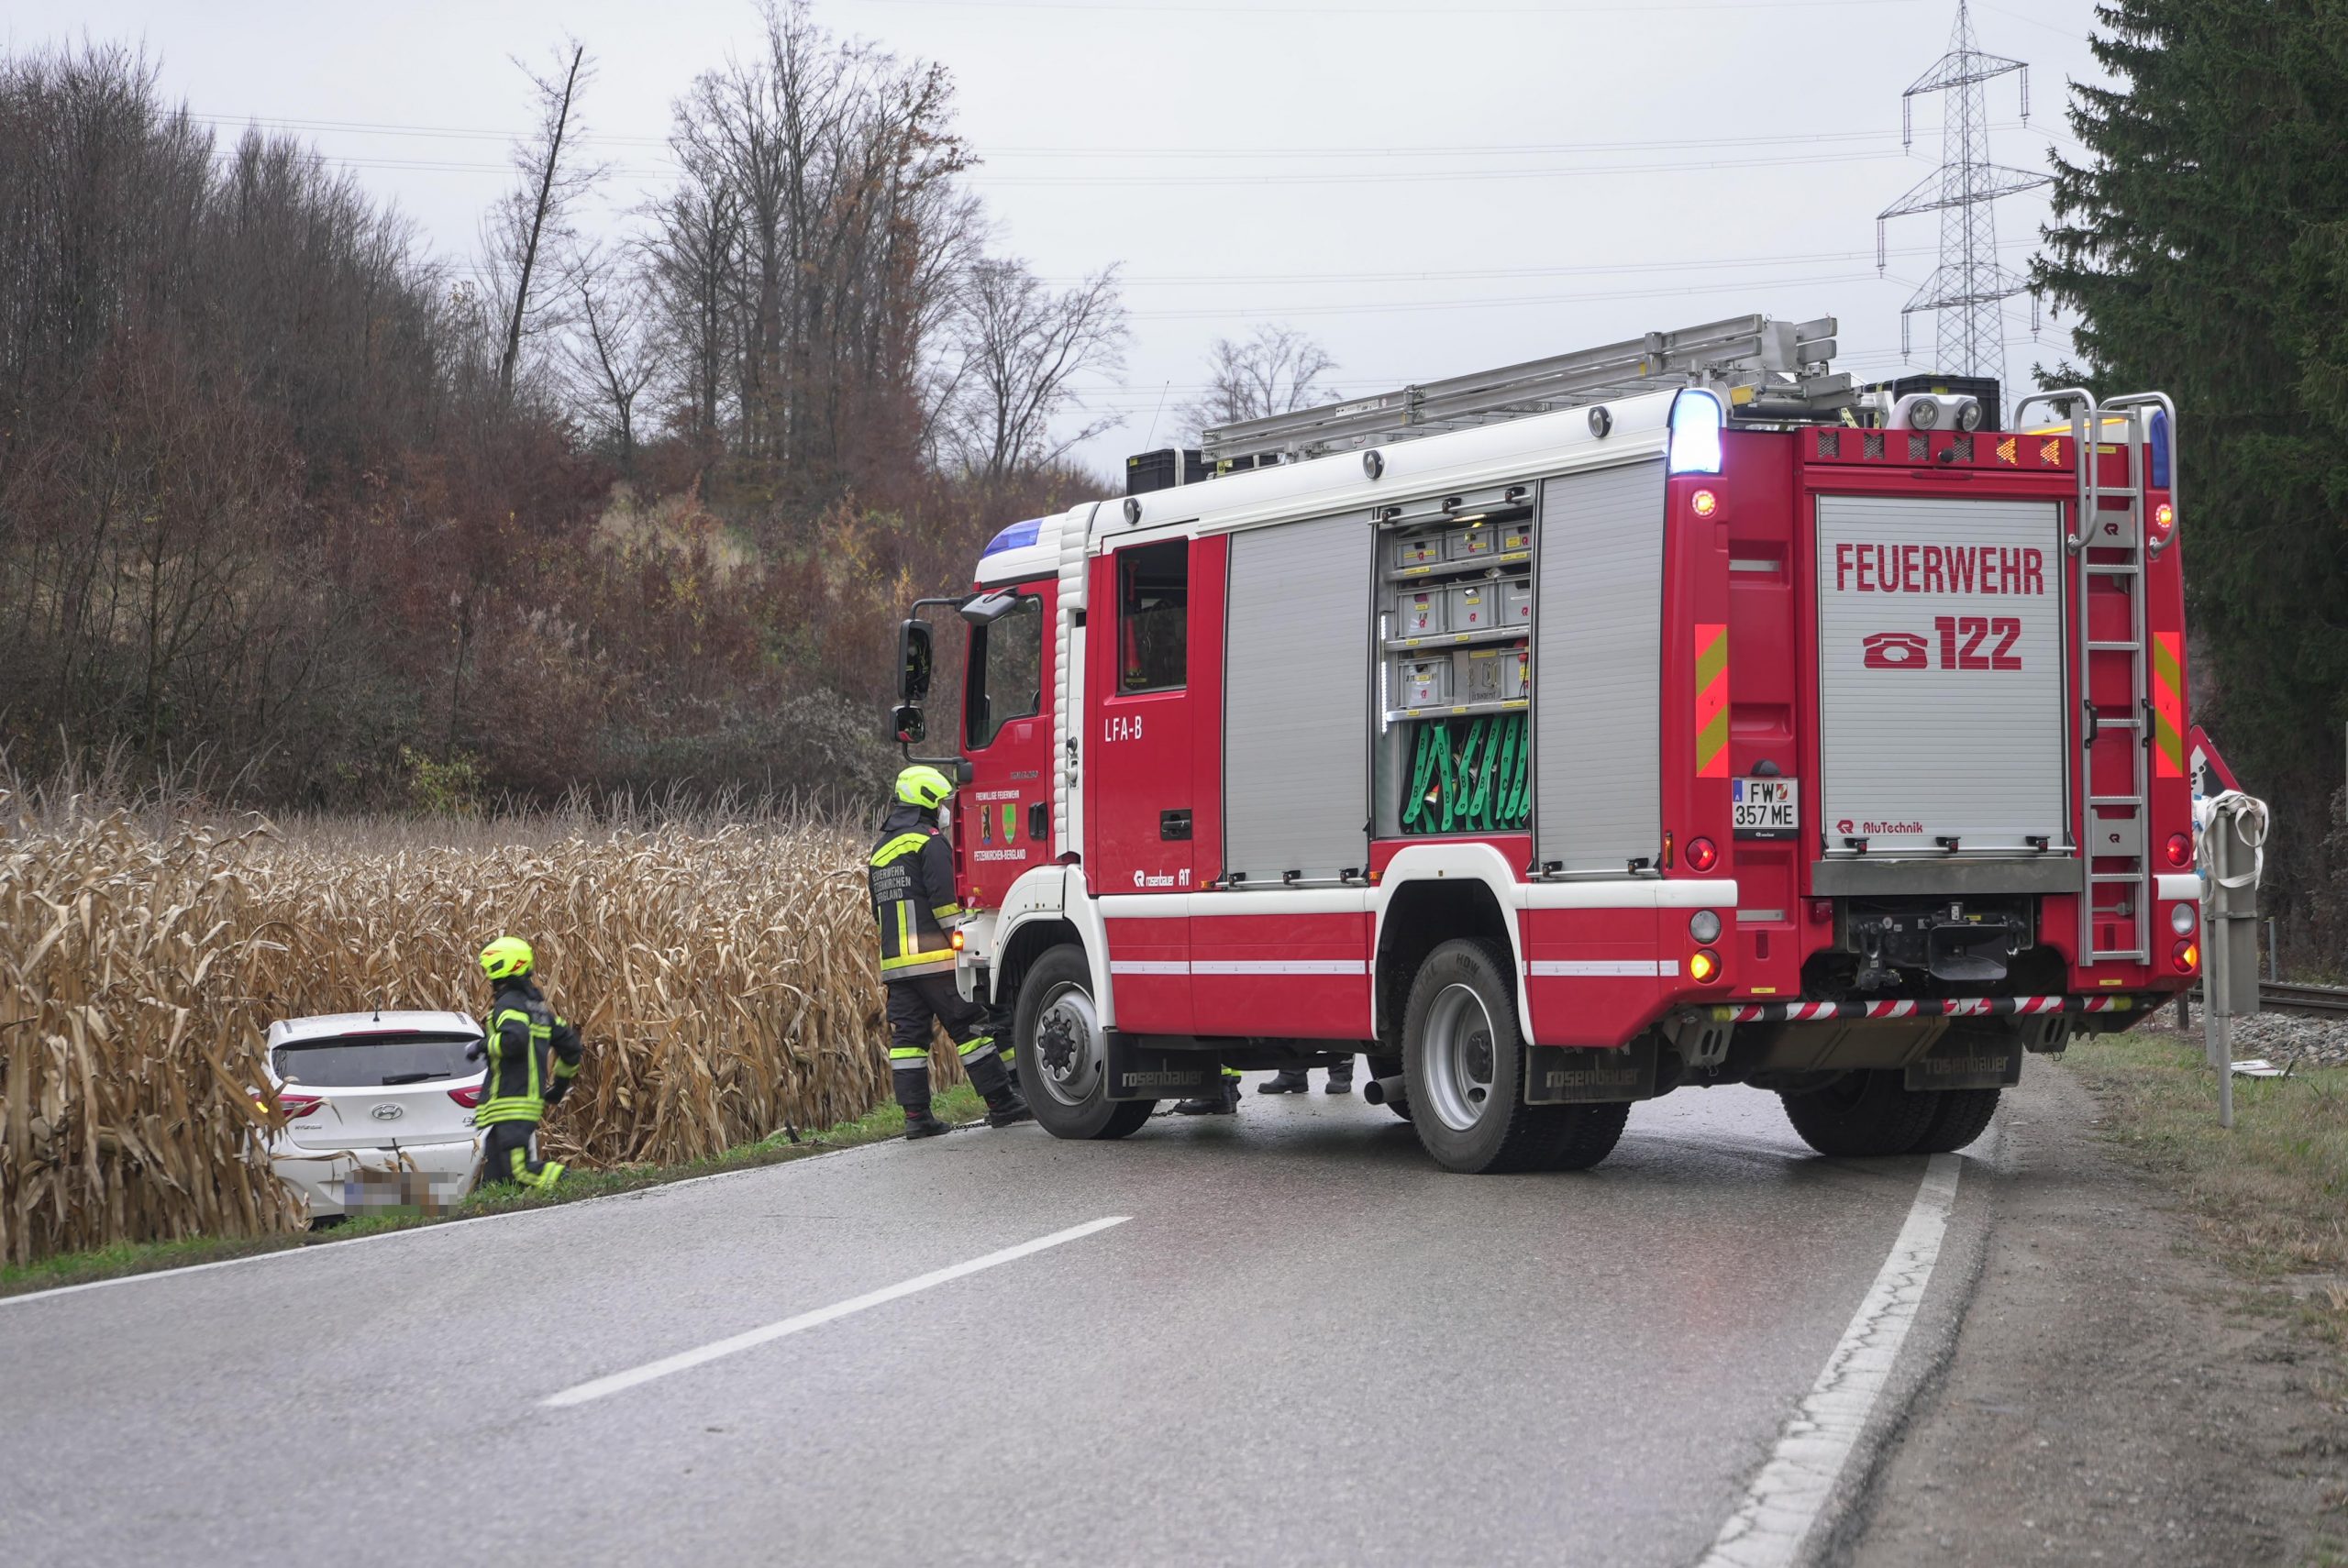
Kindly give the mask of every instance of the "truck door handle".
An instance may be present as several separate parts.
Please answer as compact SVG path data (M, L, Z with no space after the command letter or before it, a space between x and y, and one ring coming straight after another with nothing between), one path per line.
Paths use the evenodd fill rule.
M1028 814L1028 834L1031 839L1039 841L1047 838L1049 831L1049 808L1047 802L1039 801L1030 804Z
M1160 835L1162 841L1190 841L1192 834L1192 812L1189 810L1160 812Z

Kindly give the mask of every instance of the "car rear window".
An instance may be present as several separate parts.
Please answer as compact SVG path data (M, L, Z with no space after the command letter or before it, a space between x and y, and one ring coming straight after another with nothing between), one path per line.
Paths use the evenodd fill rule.
M383 1087L471 1076L482 1070L464 1055L478 1036L453 1033L389 1033L327 1037L292 1043L275 1048L272 1060L277 1075L286 1083L319 1087Z

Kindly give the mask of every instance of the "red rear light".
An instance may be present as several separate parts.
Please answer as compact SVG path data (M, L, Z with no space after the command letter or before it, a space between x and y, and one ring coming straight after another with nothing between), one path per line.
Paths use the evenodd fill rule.
M471 1110L477 1109L482 1097L483 1086L474 1085L447 1091L449 1098L464 1109Z
M2197 968L2198 960L2198 944L2188 938L2176 943L2173 950L2173 961L2176 969L2182 973L2192 973Z
M2192 847L2189 840L2183 833L2170 835L2165 845L2165 854L2169 864L2176 867L2183 867L2188 865L2192 858Z
M1833 922L1834 912L1832 901L1827 900L1811 900L1810 907L1811 919L1814 922L1823 924Z
M1686 864L1691 869L1700 873L1709 872L1719 863L1719 851L1711 840L1698 836L1688 843L1685 852Z
M288 1121L301 1120L314 1113L323 1102L323 1097L287 1092L280 1092L276 1099L279 1108Z

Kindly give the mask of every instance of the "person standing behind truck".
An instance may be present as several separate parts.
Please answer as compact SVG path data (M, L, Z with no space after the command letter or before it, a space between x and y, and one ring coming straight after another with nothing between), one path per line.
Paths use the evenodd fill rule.
M584 1054L577 1031L553 1010L534 978L535 956L529 943L504 935L482 949L479 961L494 991L484 1026L484 1042L468 1054L486 1055L489 1067L474 1124L482 1130L482 1185L514 1182L540 1192L551 1191L563 1173L563 1163L540 1159L536 1140L545 1111L568 1094Z
M869 860L869 881L880 937L880 963L892 1042L889 1052L894 1098L904 1111L907 1140L933 1137L950 1129L933 1113L929 1060L932 1021L942 1023L959 1049L965 1072L989 1106L988 1124L1000 1128L1028 1119L1031 1113L1010 1077L1011 1044L995 1041L985 1009L962 998L953 977L958 957L947 927L963 917L954 882L951 851L937 817L956 788L937 768L918 763L900 772L895 801Z

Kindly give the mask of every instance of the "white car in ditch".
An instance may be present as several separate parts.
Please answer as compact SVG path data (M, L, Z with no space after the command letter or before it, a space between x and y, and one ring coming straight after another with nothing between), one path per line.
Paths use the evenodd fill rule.
M275 1022L268 1029L266 1056L274 1094L286 1117L286 1127L271 1140L269 1152L274 1171L305 1197L314 1221L375 1209L444 1209L461 1200L474 1183L480 1151L473 1118L485 1083L485 1066L473 1054L484 1039L479 1021L457 1012L418 1010L366 1012L310 1017Z

